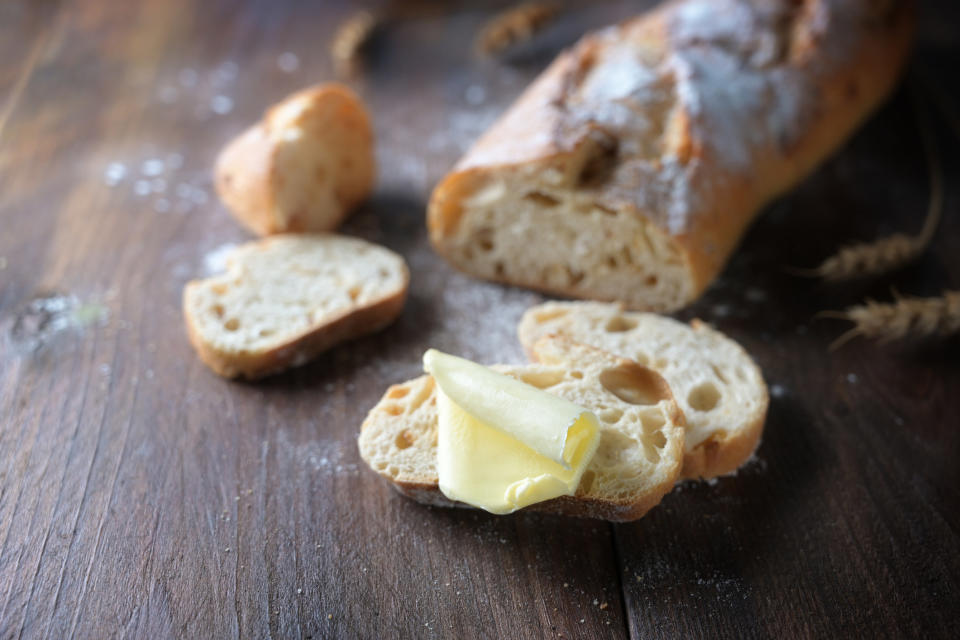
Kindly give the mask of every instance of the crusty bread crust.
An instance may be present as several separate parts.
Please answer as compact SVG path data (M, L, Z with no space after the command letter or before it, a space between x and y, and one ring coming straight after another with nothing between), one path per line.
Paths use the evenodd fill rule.
M297 92L267 110L262 120L233 140L218 156L215 169L215 187L220 198L243 225L260 235L288 232L319 232L335 230L356 206L368 197L374 183L375 167L371 118L359 97L346 87L338 84L324 84ZM296 160L293 167L285 166L284 158L293 156ZM294 174L300 171L312 172L305 177Z
M755 0L677 0L639 18L588 35L553 63L471 149L433 191L427 217L432 245L456 267L477 276L565 296L621 301L636 309L673 310L694 300L718 274L751 221L767 202L795 185L836 149L892 90L905 63L913 30L915 1L825 0L759 2ZM489 265L473 257L489 239L484 234L502 224L495 204L475 204L497 184L507 184L507 198L520 187L566 204L573 197L595 203L605 211L639 221L630 233L666 240L669 251L638 249L652 265L636 271L634 284L603 288L599 266L589 261L623 233L601 216L583 226L608 225L613 236L586 247L581 233L567 246L540 246L525 237L530 253L546 255L533 269L529 263L513 268L509 249L502 263ZM553 202L529 215L553 227L558 204ZM598 179L583 184L582 175L595 158L605 164ZM669 275L672 294L663 292L663 277ZM547 236L552 229L544 229L544 243L558 243ZM666 270L680 266L682 278Z
M230 352L218 349L204 340L195 320L189 313L184 313L189 341L202 361L219 375L228 378L258 379L304 363L337 344L378 331L392 323L400 314L404 306L408 290L409 276L407 275L403 289L373 302L368 306L356 309L311 330L302 333L274 348L260 352ZM190 282L184 289L183 300L187 300L193 287L199 286L200 282Z

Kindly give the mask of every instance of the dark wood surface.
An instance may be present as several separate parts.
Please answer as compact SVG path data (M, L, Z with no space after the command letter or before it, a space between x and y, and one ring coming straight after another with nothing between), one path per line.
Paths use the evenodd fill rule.
M0 638L39 637L565 638L680 637L954 637L960 596L960 350L958 339L881 347L860 340L833 354L825 347L845 326L811 316L891 291L925 295L960 286L960 141L941 116L933 115L947 182L946 215L932 248L918 263L888 278L833 287L789 276L783 266L815 264L841 243L919 227L929 191L909 93L903 88L834 159L760 218L720 281L682 317L702 316L744 344L762 366L773 395L764 441L756 460L731 479L681 486L645 519L627 526L522 513L509 517L425 508L402 499L363 466L354 445L359 423L387 385L417 375L422 350L431 345L487 362L522 360L513 329L522 311L542 297L457 275L428 249L422 217L429 189L469 143L557 51L584 29L631 14L638 3L582 3L540 39L500 65L472 59L468 43L492 8L482 3L406 3L373 43L368 70L352 83L371 105L377 124L380 177L377 193L344 230L402 251L412 267L411 299L400 321L382 333L336 349L309 366L257 384L223 382L196 360L184 336L179 301L185 280L202 275L220 247L247 239L211 192L210 167L217 150L272 103L294 89L332 77L325 41L352 5L326 2L138 2L9 0L0 4ZM913 70L932 80L959 111L960 12L954 2L926 2Z

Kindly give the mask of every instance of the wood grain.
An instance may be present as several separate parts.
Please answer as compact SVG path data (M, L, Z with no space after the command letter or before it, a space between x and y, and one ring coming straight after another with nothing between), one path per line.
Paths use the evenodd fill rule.
M429 345L488 362L522 360L514 325L536 294L474 281L454 272L428 249L423 222L424 202L433 183L557 50L583 30L637 12L635 2L578 3L541 37L503 63L480 62L471 56L472 35L501 4L397 3L397 19L373 41L366 71L353 82L376 114L380 175L378 192L343 230L397 249L408 258L413 276L409 306L393 328L334 350L311 365L255 385L220 381L195 359L185 338L179 308L182 285L203 273L215 249L248 238L215 200L209 170L219 148L283 94L333 76L324 41L354 6L349 3L20 1L0 3L0 637L392 637L521 638L949 636L960 593L960 474L954 461L960 447L960 345L957 340L880 348L860 340L832 355L825 348L843 327L810 319L816 311L887 294L890 280L828 286L790 277L781 266L812 266L843 242L916 227L925 209L926 176L907 97L899 93L836 158L759 220L721 280L684 317L702 316L741 341L759 361L774 391L766 435L756 461L734 478L679 488L644 520L626 526L529 514L498 518L471 511L427 509L402 499L362 465L354 445L359 423L387 385L417 375L422 351ZM938 119L948 192L942 230L925 257L891 279L904 293L933 294L960 281L960 224L954 214L960 144ZM946 1L928 3L914 64L939 80L952 105L960 105L960 91L948 80L958 65L958 9Z

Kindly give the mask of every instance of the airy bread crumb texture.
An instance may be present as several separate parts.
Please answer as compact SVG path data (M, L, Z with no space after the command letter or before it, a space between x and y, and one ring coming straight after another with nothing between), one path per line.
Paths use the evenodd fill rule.
M560 338L545 338L540 346L544 353L552 353L555 363L549 365L497 366L493 369L576 403L594 412L601 421L601 443L583 476L575 496L560 498L535 505L530 509L623 521L640 518L672 488L681 468L684 420L665 382L657 373L628 360ZM391 387L364 420L358 442L363 461L406 495L429 504L458 507L439 494L436 462L437 430L436 388L432 377L426 375Z
M357 239L334 235L297 234L274 236L238 247L227 257L225 273L187 284L184 294L184 309L192 339L202 354L213 352L220 361L233 361L224 365L221 374L254 377L260 373L260 358L273 355L271 369L299 365L334 343L380 328L391 322L401 310L409 278L407 268L401 257L386 249Z
M688 478L713 477L732 472L748 459L758 445L768 405L768 392L760 370L739 344L698 320L688 325L667 317L649 313L626 312L621 305L586 302L552 302L533 307L524 314L517 332L525 348L537 361L545 358L535 347L543 336L555 334L631 359L660 373L670 386L687 421L683 476Z

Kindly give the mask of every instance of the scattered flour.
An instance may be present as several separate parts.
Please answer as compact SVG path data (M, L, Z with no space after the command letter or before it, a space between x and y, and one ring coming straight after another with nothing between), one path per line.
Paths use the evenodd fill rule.
M227 258L238 245L234 243L225 243L206 253L203 259L205 274L211 275L225 271Z
M277 66L283 73L294 73L300 68L300 61L297 55L292 52L283 52L277 59Z

